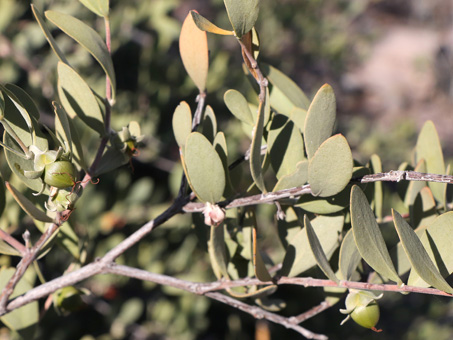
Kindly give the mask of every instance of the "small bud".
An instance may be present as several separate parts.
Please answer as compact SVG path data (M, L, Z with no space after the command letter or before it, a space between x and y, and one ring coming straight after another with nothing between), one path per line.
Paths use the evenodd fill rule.
M203 211L204 217L204 223L209 226L213 225L217 226L221 224L224 221L225 217L225 210L221 208L217 205L214 205L208 202L207 202L205 207Z

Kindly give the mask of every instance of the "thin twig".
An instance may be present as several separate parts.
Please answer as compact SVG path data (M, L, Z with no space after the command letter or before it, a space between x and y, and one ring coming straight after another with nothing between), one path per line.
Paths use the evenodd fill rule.
M25 255L25 250L26 252L25 246L18 241L9 234L1 229L0 230L0 239L1 239L10 245L19 252L22 256Z
M289 318L290 323L299 324L311 318L332 307L332 306L333 305L326 301L323 301L318 305L303 313L299 315Z

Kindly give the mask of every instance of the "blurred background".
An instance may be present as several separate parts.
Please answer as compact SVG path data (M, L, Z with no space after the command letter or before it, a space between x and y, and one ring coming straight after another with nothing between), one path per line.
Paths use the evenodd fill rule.
M397 168L400 163L410 160L418 131L427 119L433 120L438 130L447 161L453 156L453 135L449 132L453 122L453 1L449 0L263 0L257 26L261 42L259 61L266 61L291 77L311 98L325 82L332 84L337 97L338 113L338 131L346 135L356 159L366 163L375 152L382 158L384 171ZM118 94L113 113L113 127L118 130L132 120L138 121L146 138L139 155L132 164L103 177L98 185L89 187L74 213L75 229L83 245L87 262L102 255L148 220L163 210L177 193L181 173L178 150L171 128L172 113L179 102L185 100L195 110L196 89L186 74L179 56L178 41L181 25L189 10L195 9L222 28L230 28L222 0L111 0L112 55L117 76ZM93 294L85 296L82 310L58 316L52 307L43 317L36 334L39 339L239 339L296 338L297 334L280 326L257 321L245 314L202 297L147 283L117 277L100 276L83 283ZM32 96L40 109L43 124L53 126L52 100L58 100L55 91L57 57L52 54L39 27L33 19L28 0L0 0L0 83L16 83ZM380 335L364 329L350 322L341 327L343 302L303 324L308 329L328 335L330 339L451 339L453 335L453 303L444 298L394 294L381 300ZM191 230L191 216L177 216L120 258L120 262L152 271L196 281L214 281L203 241ZM232 160L244 152L248 143L223 103L223 93L232 87L253 98L254 94L242 71L240 49L234 38L209 35L210 59L207 103L214 108L221 130L226 132ZM102 71L86 51L49 24L60 47L66 54L71 64L93 88L103 94L105 84ZM103 35L104 22L75 0L37 0L33 3L42 11L49 9L65 12L83 20ZM301 313L322 301L322 290L286 287L277 294L289 304L282 314L291 315ZM55 250L43 259L43 270L47 280L60 276L74 258L59 255L63 250ZM23 233L22 217L17 213L3 228L16 235ZM268 228L262 233L272 235L272 211L262 217ZM0 255L0 265L15 265L14 259ZM0 325L0 339L11 339L9 331ZM2 153L0 160L0 168L4 177L8 175Z

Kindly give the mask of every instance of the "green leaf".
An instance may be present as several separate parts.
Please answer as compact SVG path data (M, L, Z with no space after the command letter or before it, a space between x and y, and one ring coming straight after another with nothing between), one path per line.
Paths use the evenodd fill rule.
M6 193L3 176L2 176L0 172L0 217L1 217L5 209L6 205Z
M350 280L356 269L359 263L360 263L361 257L354 240L352 229L350 229L345 236L341 245L339 259L339 269L343 279L346 280Z
M315 259L318 265L326 276L331 280L339 284L339 281L332 269L330 265L326 255L324 252L320 242L307 216L304 214L304 222L305 228L309 242L310 247L313 253Z
M224 223L219 226L212 225L210 232L210 239L208 242L208 251L210 258L212 268L216 276L219 280L223 278L229 279L227 268L227 258L225 246L225 242L224 235L225 234L224 227Z
M81 21L69 15L60 12L52 11L46 11L45 14L47 18L69 36L75 40L86 49L96 59L103 69L110 80L112 88L112 100L115 100L116 90L116 83L113 63L109 52L105 44L99 34L91 28Z
M220 158L213 146L205 136L197 132L193 132L188 137L185 145L184 160L183 164L185 173L189 183L192 189L199 199L205 202L215 203L219 201L223 194L225 186L225 178L224 169Z
M289 116L290 118L296 125L299 129L302 134L304 133L305 123L307 112L305 109L294 107L290 112Z
M227 107L233 115L241 121L249 125L253 126L255 124L252 112L250 110L248 103L246 99L239 91L232 89L229 90L224 93L224 101Z
M299 88L297 84L279 70L267 64L260 64L262 71L271 83L273 85L272 92L277 89L296 107L304 109L309 109L310 101L303 91Z
M336 101L334 92L331 86L326 84L319 89L312 102L308 110L305 122L304 131L305 148L309 159L313 157L315 153L322 143L331 136L334 130L336 115Z
M208 20L202 16L196 11L192 10L190 13L195 23L200 30L205 31L211 33L222 35L234 35L234 31L225 30L215 25Z
M424 125L419 135L416 146L415 153L415 158L417 165L420 160L424 159L426 163L426 169L428 173L444 175L445 173L445 165L441 146L437 132L433 122L428 120ZM428 184L436 200L445 206L445 198L444 194L446 183L439 183L429 182Z
M59 103L53 102L54 111L56 115L55 120L55 132L60 141L61 141L65 151L70 153L72 156L72 148L73 142L72 144L71 130L69 124L69 120L67 115L65 111Z
M378 181L374 183L374 210L377 217L378 222L382 220L383 216L383 195L382 182ZM374 174L383 172L382 171L382 164L380 159L378 155L374 154L373 153L370 160L372 171Z
M211 106L208 105L205 110L203 120L201 124L201 132L212 144L217 133L217 122L215 114Z
M61 62L62 62L69 65L69 64L66 58L58 46L51 33L46 24L42 15L38 9L32 4L31 7L34 15L49 44L54 52Z
M109 0L79 0L81 3L91 11L97 15L101 17L108 17L109 15Z
M105 136L105 128L103 120L103 116L96 99L91 89L79 75L69 66L59 61L58 66L58 91L61 103L63 107L71 118L78 117L91 128L98 132L101 136Z
M409 209L410 213L411 221L415 228L425 225L429 225L438 215L436 207L436 203L432 193L429 187L424 187L419 193L416 198L413 204Z
M407 222L402 217L398 212L392 209L392 213L395 226L405 251L414 269L425 282L438 289L448 293L453 294L453 289L444 279L429 256L420 240Z
M447 212L437 217L428 227L423 229L423 234L417 233L420 237L420 240L429 256L436 266L444 278L448 277L453 271L453 254L451 250L451 246L453 241L453 231L451 227L453 222L453 212ZM409 277L408 284L416 286L428 286L415 271L412 271Z
M245 1L241 0L224 0L224 2L228 15L230 21L232 25L234 31L237 38L241 38L245 34L249 32L254 26L259 14L259 0L249 0Z
M96 167L94 176L98 176L104 173L106 173L118 168L119 167L128 163L130 159L128 155L113 147L109 147L103 154L98 166Z
M264 120L266 116L270 110L269 101L269 93L266 87L266 93L264 103L260 102L256 124L254 128L254 133L252 142L251 146L250 159L250 165L252 177L256 184L259 189L263 192L267 192L264 182L263 173L262 174L261 148L264 126Z
M300 274L311 268L317 264L309 245L306 231L302 228L294 237L288 246L279 275L292 277ZM343 228L344 218L341 214L337 216L319 216L312 220L311 224L318 237L322 247L324 250L327 258L329 259L340 244L339 240L339 236Z
M75 124L74 123L80 118L76 117L73 119L68 118L68 124L70 128L71 137L72 141L72 158L80 167L86 171L88 170L88 167L84 157L84 154L81 142L78 131Z
M291 120L287 116L276 114L273 118L268 134L267 143L268 141L268 150L270 157L271 164L275 172L278 179L286 175L291 174L296 171L296 165L301 161L305 160L304 149L304 144L302 136L299 130Z
M8 94L10 95L14 95L17 100L26 110L30 116L36 118L34 119L39 120L40 116L39 110L38 109L35 103L31 97L21 88L16 85L12 84L6 84L4 89L8 90Z
M188 74L198 88L201 93L205 91L208 72L209 62L208 44L206 32L199 29L195 23L190 12L186 17L182 26L179 41L180 54L185 68Z
M60 246L62 247L77 260L78 260L80 256L80 252L79 239L77 235L71 226L67 221L66 223L62 224L57 235L56 239Z
M20 333L23 339L34 339L34 334L35 326L38 322L39 318L38 302L36 301L17 309L1 317L0 316L0 321L4 323L9 328ZM10 297L13 298L23 294L31 290L34 287L23 277L16 286L14 292ZM7 268L0 270L0 291L2 291L15 272L15 268Z
M265 296L265 297L255 299L256 304L265 310L272 312L278 312L285 308L286 308L286 303L284 300L280 299L272 299Z
M410 181L410 182L407 188L406 193L404 197L404 202L407 207L409 207L413 205L416 199L419 192L427 185L426 182L420 181ZM423 159L418 162L418 163L413 171L425 173L427 172L426 168L426 164L424 159Z
M230 197L234 194L234 190L232 185L229 171L228 166L229 163L228 158L228 150L224 133L219 131L216 135L213 143L214 147L222 162L225 174L226 184L225 193L225 197Z
M346 140L342 135L338 134L327 139L319 148L310 160L308 170L308 179L313 195L323 197L332 196L342 191L350 181L353 170L353 161L351 151Z
M22 254L17 250L4 241L0 240L0 254L8 255L13 256L22 256Z
M388 251L372 210L365 195L357 185L353 185L351 192L351 201L350 205L351 217L351 223L355 242L361 256L376 272L400 285L402 282L397 273L392 262Z
M176 140L179 147L184 147L187 137L191 133L192 129L192 118L190 106L183 100L176 108L174 112L172 120L173 132Z
M24 211L31 217L39 221L50 223L55 222L51 217L47 216L45 212L39 209L27 198L19 191L12 186L9 182L4 182L7 188L13 196L14 198Z
M293 173L282 176L278 181L274 187L272 191L274 192L285 189L301 186L307 183L308 177L308 160L297 162L295 171Z
M3 118L4 114L5 107L5 103L3 95L3 94L0 90L0 118Z
M256 276L259 280L264 282L271 281L272 278L268 271L266 267L263 259L261 255L259 245L258 247L257 232L257 223L256 216L254 210L251 210L250 213L253 221L253 225L251 230L252 234L253 250L252 249L253 255L253 259L254 271Z

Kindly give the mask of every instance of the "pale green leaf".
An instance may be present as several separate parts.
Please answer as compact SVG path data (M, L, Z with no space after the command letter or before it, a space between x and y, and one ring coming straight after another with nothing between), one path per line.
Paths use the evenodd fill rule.
M254 121L253 115L249 107L248 103L246 99L239 91L232 89L229 90L224 93L224 101L227 107L234 116L243 122L249 125L253 126L255 122Z
M45 212L39 209L27 198L19 191L12 186L9 182L5 182L7 188L13 196L14 198L24 211L31 217L39 221L50 223L55 222L51 217L47 216Z
M308 110L305 122L304 131L305 148L309 159L313 157L315 153L322 143L331 136L334 130L336 115L336 101L334 92L331 86L326 84L319 89L312 102Z
M184 147L186 139L191 132L192 128L192 118L190 106L183 100L176 108L174 112L172 120L173 132L176 140L179 147Z
M217 122L215 114L211 106L209 105L208 105L205 110L203 119L201 123L201 132L212 144L217 133Z
M202 16L196 11L192 10L190 12L192 16L195 23L200 30L205 31L211 33L222 35L234 35L234 32L220 28L212 23L208 20Z
M32 4L31 7L34 15L49 44L54 52L61 62L62 62L69 65L69 64L66 58L58 46L51 33L46 24L42 15L38 9Z
M429 187L423 187L420 191L415 200L413 204L409 210L411 219L410 220L411 224L416 228L420 226L427 225L434 221L438 214L436 207L436 203L432 193Z
M432 261L420 240L410 226L397 211L392 210L392 213L395 226L405 251L414 269L425 282L438 289L448 293L453 294L453 289L444 279L441 274Z
M330 265L326 255L324 252L320 242L310 222L310 221L306 215L304 215L304 224L307 235L309 242L310 247L313 253L315 259L318 265L326 276L331 280L338 283L339 281L332 269Z
M72 146L73 146L71 134L71 130L69 124L69 119L65 111L59 103L53 102L54 111L56 116L55 119L55 132L60 141L61 141L65 151L70 153L72 156Z
M382 182L377 180L374 184L374 210L377 217L378 222L382 220L383 216L383 195ZM370 160L372 171L374 174L383 172L382 171L382 165L381 160L378 155L374 154L373 153Z
M332 196L342 191L350 181L353 171L353 163L352 154L346 139L339 134L331 137L321 144L319 148L310 160L308 170L308 179L313 195L323 197Z
M97 15L101 17L108 17L109 13L109 0L79 0L81 3L91 11Z
M301 186L307 183L308 177L308 160L304 160L297 163L295 171L293 173L282 176L278 181L272 190L273 192L285 189Z
M98 176L104 173L106 173L118 168L119 167L126 164L130 161L130 157L126 154L117 149L109 146L102 156L98 166L96 167L94 176Z
M58 91L61 103L66 112L71 118L78 117L91 128L98 132L102 137L105 133L105 128L103 120L103 116L93 92L83 79L69 66L59 61L58 66Z
M189 183L192 189L199 199L205 202L215 203L219 201L223 194L225 186L225 174L221 159L215 150L213 146L205 136L197 132L193 132L188 137L185 144L184 161L184 170Z
M31 339L34 338L34 329L39 320L38 302L35 301L11 312L1 317L0 320L3 323L9 328L18 332L27 339ZM13 298L23 294L31 290L34 287L23 277L16 286L14 292L10 297ZM15 272L15 268L7 268L0 270L0 290L1 292Z
M253 140L252 140L250 156L250 165L252 177L256 184L259 189L263 192L267 192L264 182L263 173L262 174L261 148L264 126L264 122L265 116L270 112L269 99L268 101L269 95L267 88L264 102L260 102L258 110L258 114L254 130Z
M287 76L280 71L274 67L267 64L260 64L261 69L265 76L266 76L273 86L272 91L276 88L296 107L304 109L309 109L310 101L303 91L298 87L298 85Z
M185 68L188 74L198 88L201 93L205 91L209 64L209 58L207 37L206 32L199 29L195 23L191 14L189 13L186 17L182 26L179 41L180 54Z
M268 150L270 157L271 164L275 172L278 179L282 178L283 176L291 174L296 171L296 165L301 161L305 160L303 138L299 130L291 120L287 116L276 114L273 118L268 134L267 143L268 141Z
M259 6L260 0L249 0L245 1L241 0L224 0L224 3L227 10L228 16L234 30L236 37L241 38L245 34L249 32L253 27L258 17L259 11Z
M211 225L210 238L208 242L208 251L211 263L212 268L217 279L229 279L227 268L227 258L225 244L225 240L224 235L225 233L224 228L225 230L224 224L217 226Z
M427 121L424 125L419 135L417 142L415 151L416 163L418 164L423 158L426 163L426 169L428 173L444 175L445 173L445 165L441 146L437 131L432 121ZM439 183L429 182L428 184L436 200L441 204L445 204L445 197L444 195L446 183Z
M351 217L351 223L355 242L361 256L376 272L400 285L402 282L397 273L392 262L381 232L377 223L373 212L369 204L365 195L357 185L353 185L351 192L351 201L350 205Z
M21 256L21 253L17 250L4 241L0 240L0 254L8 255L13 256Z
M116 83L113 63L109 52L104 42L98 33L81 21L69 15L60 12L50 11L46 11L45 14L47 18L69 36L75 40L86 49L99 63L110 80L112 88L112 99L115 100L116 90Z
M352 229L350 229L345 236L342 243L340 248L339 263L339 268L341 275L344 280L350 280L356 269L359 263L360 263L361 257L354 240Z
M228 150L226 141L225 136L223 132L218 132L214 139L213 145L222 162L225 173L226 183L225 193L225 197L230 197L234 194L234 190L231 181L230 174L228 166L229 165L228 156Z
M292 277L300 274L311 268L317 264L309 245L306 231L302 228L294 237L288 246L279 275ZM344 218L341 214L337 216L319 216L312 220L311 224L318 237L322 247L324 250L327 258L329 259L340 244L339 240L339 236L343 228Z

